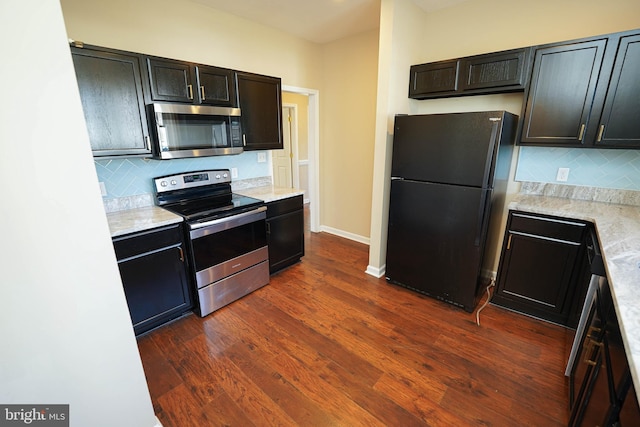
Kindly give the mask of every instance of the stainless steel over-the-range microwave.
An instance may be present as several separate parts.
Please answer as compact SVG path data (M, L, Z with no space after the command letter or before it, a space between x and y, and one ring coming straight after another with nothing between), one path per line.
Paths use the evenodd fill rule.
M154 122L154 139L153 153L155 158L168 159L207 156L236 154L243 153L243 136L240 119L241 112L239 108L161 103L154 103L149 106Z

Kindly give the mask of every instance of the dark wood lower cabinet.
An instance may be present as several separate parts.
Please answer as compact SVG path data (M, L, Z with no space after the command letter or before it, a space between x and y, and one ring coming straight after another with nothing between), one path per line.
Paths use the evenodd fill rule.
M134 329L136 336L181 315L193 308L193 302L187 277L182 225L179 224L114 238L114 246L123 285Z
M570 377L571 414L569 426L620 426L640 426L640 411L632 380L616 313L607 281L601 279L590 311L586 328L581 338L581 344Z
M588 281L585 277L586 264L584 239L589 226L586 222L522 212L510 211L508 219L498 275L496 292L492 300L493 303L516 311L558 324L575 327L578 312L577 308L581 308Z
M299 261L304 254L304 228L303 195L298 195L293 197L267 203L267 235L269 251L269 263L270 273L273 273L283 268L291 265Z

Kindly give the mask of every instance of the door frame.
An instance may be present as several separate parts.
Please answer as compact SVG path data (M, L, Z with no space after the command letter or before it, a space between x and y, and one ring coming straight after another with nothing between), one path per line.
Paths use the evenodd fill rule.
M286 109L290 110L292 119L290 123L288 123L290 127L290 145L291 156L289 161L291 172L291 186L298 189L300 184L299 177L299 167L298 144L298 108L297 104L289 103L283 103L282 107L283 113L283 125L288 124L285 123L287 118L284 113ZM272 156L272 173L275 173L273 158L273 150L270 152Z
M320 222L319 218L320 206L319 173L319 90L285 85L282 85L282 91L304 95L308 96L308 144L309 178L310 222L310 231L315 232L320 232Z

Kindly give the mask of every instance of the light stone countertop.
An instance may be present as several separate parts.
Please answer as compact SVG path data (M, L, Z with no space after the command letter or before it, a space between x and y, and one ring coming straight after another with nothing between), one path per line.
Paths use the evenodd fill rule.
M640 390L640 235L640 206L613 204L540 195L517 194L509 205L509 209L584 220L595 224L616 311L635 388Z
M183 218L162 208L155 206L147 206L138 208L107 213L108 223L112 238L135 232L147 230L163 226L182 222Z
M264 186L261 186L249 188L245 188L234 190L234 193L263 200L266 203L292 197L299 195L304 195L304 191L302 190L292 188L278 187L271 185Z

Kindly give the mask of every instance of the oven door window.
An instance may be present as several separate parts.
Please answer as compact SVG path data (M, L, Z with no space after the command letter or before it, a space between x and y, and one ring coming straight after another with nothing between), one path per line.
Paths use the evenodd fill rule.
M196 271L201 271L220 264L253 251L261 248L267 245L266 236L266 222L264 219L196 238L192 240L194 262Z
M162 116L158 121L158 138L160 142L160 151L192 150L216 148L231 148L230 128L229 117L221 116L204 116L188 114L162 113L157 113Z

